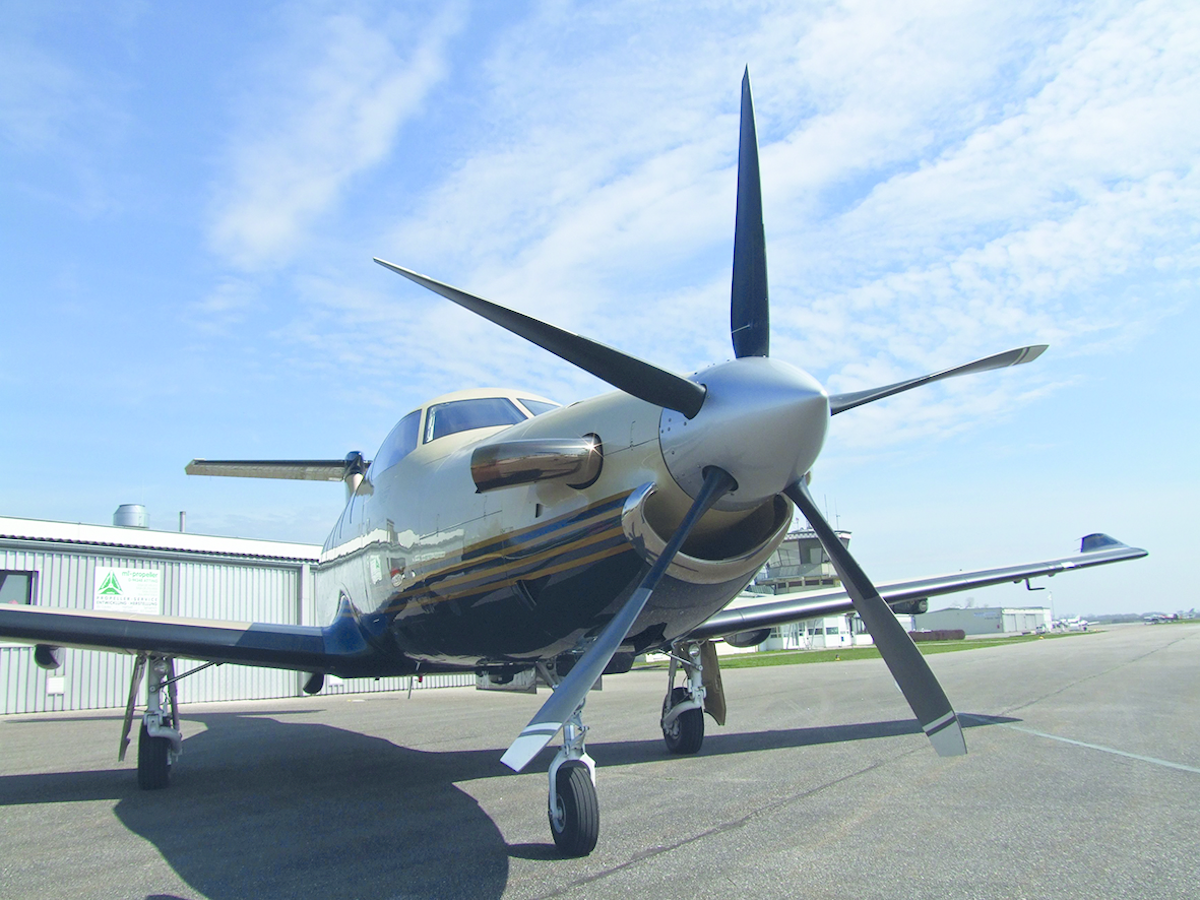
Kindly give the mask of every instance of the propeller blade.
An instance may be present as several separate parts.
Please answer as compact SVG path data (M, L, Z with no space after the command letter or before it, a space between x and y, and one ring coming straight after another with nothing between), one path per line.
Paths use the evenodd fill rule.
M731 299L731 333L736 357L769 356L769 304L760 176L757 141L748 66L742 82L737 201Z
M866 575L819 511L803 480L789 486L784 493L798 506L814 530L843 582L856 611L868 629L876 646L929 739L940 756L962 755L967 752L959 721L948 699L924 658Z
M600 343L498 305L400 266L375 258L377 263L526 339L599 378L616 388L655 405L678 411L691 420L703 405L705 394L703 386Z
M706 471L704 482L695 500L669 542L642 581L619 612L606 626L501 758L501 762L519 772L544 748L585 699L587 694L620 645L698 520L722 496L737 486L735 480L722 469L712 467Z
M1036 359L1047 349L1048 345L1040 344L1010 350L932 374L877 388L830 396L830 414L833 415L920 386L948 378L1027 363Z

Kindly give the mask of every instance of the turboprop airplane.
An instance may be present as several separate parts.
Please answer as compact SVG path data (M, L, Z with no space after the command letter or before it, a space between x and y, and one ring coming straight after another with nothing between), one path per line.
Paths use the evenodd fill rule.
M137 655L121 747L123 756L143 673L147 689L138 747L138 778L142 788L164 788L182 745L175 691L175 658L291 669L311 673L305 690L319 692L325 674L347 677L473 671L501 683L534 671L554 690L500 759L513 770L522 771L561 730L562 746L549 765L548 817L554 842L566 856L590 853L600 832L594 763L586 751L582 713L588 692L603 672L628 669L634 654L658 649L671 657L660 726L669 752L696 753L704 740L704 711L723 723L724 711L713 638L754 645L776 624L856 611L938 754L966 753L960 722L939 683L892 611L908 611L930 596L1145 556L1145 551L1090 534L1074 557L875 587L815 505L807 484L833 416L934 381L1030 362L1046 348L1036 344L879 388L831 395L807 372L769 355L769 307L758 154L748 71L743 80L731 308L733 359L684 377L392 263L379 264L587 370L616 390L563 408L534 392L474 389L437 398L402 417L370 462L357 453L340 460L192 461L188 473L345 480L350 498L322 550L314 581L325 627L190 620L27 607L0 608L0 637L36 643L38 664L54 668L59 646L125 651ZM784 538L797 508L814 528L844 587L728 608Z

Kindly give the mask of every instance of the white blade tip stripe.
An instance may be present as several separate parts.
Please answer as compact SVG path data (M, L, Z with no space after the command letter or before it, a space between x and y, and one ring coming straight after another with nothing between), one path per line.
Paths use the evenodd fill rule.
M502 756L501 762L515 771L519 772L549 743L561 726L550 723L546 724L540 723L536 725L527 726Z
M951 723L956 717L955 712L951 711L946 714L933 721L922 726L927 736L931 736Z

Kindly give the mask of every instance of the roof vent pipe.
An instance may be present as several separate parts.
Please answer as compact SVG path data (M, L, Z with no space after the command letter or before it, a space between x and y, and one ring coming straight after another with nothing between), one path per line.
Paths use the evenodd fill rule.
M140 504L123 504L114 512L113 521L114 526L135 528L148 529L148 517L145 507Z

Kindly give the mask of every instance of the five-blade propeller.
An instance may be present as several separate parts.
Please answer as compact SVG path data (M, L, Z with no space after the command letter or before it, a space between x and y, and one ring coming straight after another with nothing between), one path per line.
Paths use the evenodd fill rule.
M703 433L712 434L728 458L738 463L739 452L729 453L729 446L750 447L745 435L734 427L712 426L734 409L772 394L767 381L753 380L768 373L765 362L747 357L769 357L769 305L758 149L748 69L742 81L737 203L731 296L731 337L737 364L746 368L745 376L726 381L744 392L718 396L710 413L706 387L605 345L503 307L407 269L376 259L380 264L562 357L628 394L696 420L692 430L693 440ZM818 510L802 478L796 480L818 451L828 419L823 412L820 420L802 420L821 429L815 451L780 464L782 475L762 500L782 491L796 504L816 532L889 669L939 755L957 755L967 752L957 716L928 665L879 593ZM730 473L707 456L716 447L702 441L688 451L698 454L703 481L686 516L629 600L608 623L505 754L502 762L519 771L540 751L582 704L589 690L632 627L701 515L737 487L737 464ZM1033 361L1047 348L1033 344L928 375L872 389L834 395L825 403L823 391L797 390L791 404L812 404L815 395L831 415L939 380ZM746 462L747 480L763 485L763 459ZM780 445L801 443L793 432ZM710 370L710 382L720 382Z

